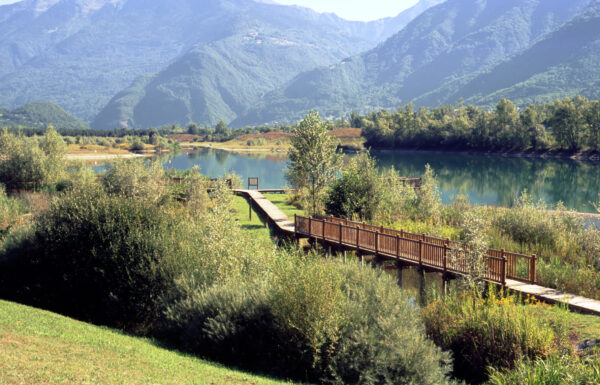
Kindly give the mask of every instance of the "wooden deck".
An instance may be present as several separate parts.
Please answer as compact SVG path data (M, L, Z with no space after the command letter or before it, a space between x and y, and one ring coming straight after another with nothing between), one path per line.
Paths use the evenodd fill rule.
M295 228L294 224L281 210L265 197L257 190L233 190L236 194L247 197L250 200L257 210L267 217L269 221L276 227L278 231L285 235L293 235L295 232Z
M438 242L437 238L402 232L391 234L392 230L361 224L357 226L353 221L346 226L347 221L331 218L331 220L300 217L291 220L278 208L257 190L233 190L236 194L247 197L257 210L263 214L282 235L309 238L343 250L350 250L420 267L426 270L439 272L443 274L458 276L464 275L467 267L458 258L449 258L450 250L457 245L444 239ZM518 261L517 254L505 253L498 257L492 252L488 257L485 276L487 280L506 287L514 292L532 296L545 302L567 304L570 309L590 314L600 315L600 301L570 294L535 284L535 258L522 260L510 266L509 258Z

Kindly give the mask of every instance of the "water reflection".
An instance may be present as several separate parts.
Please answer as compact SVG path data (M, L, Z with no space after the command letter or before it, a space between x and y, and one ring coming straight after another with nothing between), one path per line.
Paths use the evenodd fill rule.
M381 168L395 167L401 175L417 177L424 172L426 164L430 164L438 176L443 202L448 203L458 194L466 195L472 203L490 205L511 206L525 188L536 200L541 199L550 204L555 204L561 200L568 208L586 212L595 212L591 202L597 201L600 190L600 165L596 163L554 159L520 158L512 158L497 156L411 152L373 152Z
M542 199L546 202L553 205L560 201L568 208L586 212L595 212L591 202L597 201L600 190L600 164L591 162L582 162L570 160L523 158L512 158L496 156L398 151L372 151L381 168L395 167L402 176L418 177L424 172L426 164L430 164L438 176L443 203L450 203L457 194L466 195L473 204L511 206L524 189L528 190L535 200ZM210 149L203 149L189 154L168 155L162 157L166 168L188 169L196 165L200 167L201 172L211 177L220 177L232 171L241 176L245 184L248 177L260 177L260 188L283 188L287 183L284 174L287 163L285 153L234 153Z

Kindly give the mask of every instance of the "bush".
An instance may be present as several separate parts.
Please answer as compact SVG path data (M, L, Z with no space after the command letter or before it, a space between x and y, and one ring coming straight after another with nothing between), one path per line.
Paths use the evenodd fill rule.
M107 192L114 194L122 195L126 197L142 199L155 203L160 201L165 196L167 189L167 183L164 171L159 162L152 162L148 165L144 160L138 159L131 160L120 160L113 163L108 166L106 173L102 178L102 182Z
M8 189L36 189L56 183L64 172L66 162L65 158L66 150L66 145L58 133L53 129L49 129L41 139L16 136L5 131L0 138L0 182L5 184Z
M325 210L327 214L339 217L343 217L351 219L370 221L374 218L377 212L379 204L379 193L381 189L381 180L374 159L367 153L363 153L350 160L348 165L342 170L341 177L334 181L331 186L325 202Z
M198 290L192 281L180 282L184 294L168 309L166 323L167 334L175 344L206 357L279 376L323 383L402 384L437 384L447 382L446 378L448 357L426 339L418 311L398 289L393 279L380 272L354 264L342 265L335 261L329 261L280 252L271 259L270 267L252 282L239 283L233 280L205 290Z
M131 151L143 151L145 148L145 144L139 139L135 139L132 144L130 148Z
M562 231L567 232L560 220L561 218L560 214L556 215L549 215L547 211L547 207L542 201L535 205L530 197L525 190L517 201L515 207L506 211L504 215L497 218L495 225L518 242L530 244L543 245L549 247L554 247L557 239L557 234Z
M0 184L0 235L4 235L8 233L14 225L18 223L20 215L25 211L24 205L20 200L13 198L7 197L4 186Z
M544 360L540 359L533 361L523 361L519 362L514 370L510 371L502 371L491 369L489 385L511 385L516 384L539 385L581 385L596 384L600 383L600 360L596 359L590 362L582 362L579 358L567 355L558 357L554 356Z
M556 345L565 341L565 327L550 324L532 310L536 307L520 305L515 297L498 298L491 287L489 298L483 298L478 294L464 293L432 301L422 312L428 334L438 346L453 353L454 359L454 373L457 377L471 380L480 383L486 379L488 367L501 368L512 368L522 359L534 359L547 357L556 350Z
M263 146L267 145L267 143L266 139L262 138L251 138L253 139L248 139L246 143L247 146Z
M193 225L166 214L161 208L135 199L118 196L106 196L99 188L85 191L70 192L55 201L48 212L41 216L31 232L18 242L12 242L4 254L4 261L1 269L0 290L4 298L13 298L35 305L46 307L79 318L109 325L131 329L144 329L153 323L159 312L161 299L177 276L189 269L189 262L197 245L197 234Z

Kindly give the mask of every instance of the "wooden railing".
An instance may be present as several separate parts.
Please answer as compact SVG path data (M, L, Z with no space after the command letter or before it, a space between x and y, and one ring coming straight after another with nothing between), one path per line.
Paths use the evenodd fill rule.
M416 234L337 218L320 216L312 218L295 216L295 230L297 234L302 235L362 251L405 261L445 273L462 274L468 274L473 268L462 251L469 249L467 245L461 243L422 234ZM488 249L483 262L483 277L487 280L505 285L508 278L525 282L535 283L536 279L535 271L536 257L492 249Z

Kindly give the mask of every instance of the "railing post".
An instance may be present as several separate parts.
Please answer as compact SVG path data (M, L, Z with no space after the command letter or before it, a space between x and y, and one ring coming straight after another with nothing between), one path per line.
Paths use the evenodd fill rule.
M537 260L536 254L533 254L530 263L530 279L531 283L535 284L536 282L536 258Z
M400 245L401 243L400 238L397 234L396 236L396 255L399 259L400 255Z
M356 229L357 232L356 237L356 245L358 251L360 247L360 228L357 224Z
M404 232L401 228L400 232L400 236L401 238L405 238L404 233Z
M326 220L322 220L322 238L324 242L325 240L325 230Z
M423 250L423 239L419 240L419 266L422 266Z
M501 257L504 261L506 259L505 256L505 249L501 249ZM506 272L506 267L505 270Z
M506 268L507 260L503 252L502 258L501 275L501 282L503 286L506 286L506 282L507 274Z
M340 222L339 227L339 244L342 245L342 238L343 226Z
M375 248L376 254L379 254L379 232L375 232Z
M309 219L309 223L308 230L309 237L312 237L313 233L312 235L312 219L311 217L307 218Z
M443 260L443 269L444 279L445 279L447 272L447 263L448 245L446 244L444 245Z

